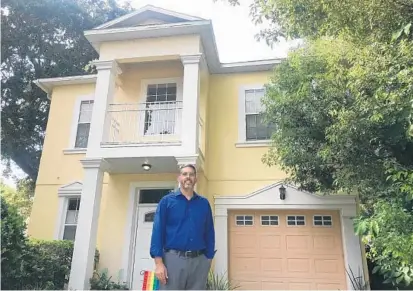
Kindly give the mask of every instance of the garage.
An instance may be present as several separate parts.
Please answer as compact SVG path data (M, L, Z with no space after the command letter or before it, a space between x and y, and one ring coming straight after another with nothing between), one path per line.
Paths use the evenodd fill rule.
M253 209L251 210L228 210L228 269L229 277L232 281L240 286L240 290L324 290L347 290L341 221L339 210L319 210L273 209L269 210L261 209Z

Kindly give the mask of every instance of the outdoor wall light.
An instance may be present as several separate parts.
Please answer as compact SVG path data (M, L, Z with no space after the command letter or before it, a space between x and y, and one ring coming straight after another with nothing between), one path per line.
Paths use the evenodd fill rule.
M286 189L282 184L280 188L279 187L280 198L281 200L285 200L286 194Z
M148 171L150 170L152 166L147 162L144 162L142 165L143 170Z

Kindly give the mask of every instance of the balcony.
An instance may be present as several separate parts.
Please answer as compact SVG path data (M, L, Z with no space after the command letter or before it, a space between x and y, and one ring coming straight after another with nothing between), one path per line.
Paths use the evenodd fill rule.
M102 143L102 147L113 146L145 146L166 144L167 145L180 145L181 140L182 110L182 101L159 101L155 102L149 102L128 104L124 103L120 104L109 104L106 115L108 127Z

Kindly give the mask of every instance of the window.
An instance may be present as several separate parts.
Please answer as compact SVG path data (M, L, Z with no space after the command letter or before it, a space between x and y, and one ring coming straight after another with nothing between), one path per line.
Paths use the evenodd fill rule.
M144 222L154 222L155 215L155 211L151 211L151 212L146 213L144 217Z
M177 83L161 83L159 84L148 84L146 94L146 105L144 121L144 134L147 135L175 134L175 130L178 104L177 99Z
M264 226L269 226L278 225L279 223L278 216L272 215L268 215L266 216L261 216L261 225Z
M80 202L80 198L68 198L67 201L67 205L65 219L63 227L63 239L66 240L74 240L75 238L77 226L79 212Z
M267 124L264 118L264 107L262 103L262 100L265 94L265 89L263 84L258 84L256 85L251 85L240 88L239 95L239 127L238 129L239 141L235 146L254 146L254 144L259 146L264 145L269 141L275 129L275 124Z
M239 226L252 226L253 224L253 216L251 215L237 215L236 218L236 225Z
M329 215L317 215L313 216L313 222L314 226L331 226L332 224L332 217Z
M246 139L247 141L256 140L270 140L274 127L265 123L262 113L264 109L262 103L261 103L265 93L265 89L250 89L245 91L245 109Z
M78 115L76 135L75 139L75 143L74 147L77 148L87 148L90 128L91 119L94 101L92 100L85 100L80 102L79 115Z
M297 225L295 226L300 226L305 225L305 216L295 215L291 215L287 216L287 225L292 226Z
M159 203L162 197L163 197L169 193L174 190L173 189L166 189L141 189L139 192L139 204L154 204Z

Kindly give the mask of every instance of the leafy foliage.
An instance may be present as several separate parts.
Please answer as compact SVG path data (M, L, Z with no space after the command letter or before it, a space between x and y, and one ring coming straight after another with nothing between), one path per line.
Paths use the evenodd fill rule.
M1 196L9 205L13 205L17 210L18 212L23 218L25 220L29 218L31 212L32 202L32 194L34 191L32 188L32 183L28 182L26 178L19 181L16 189L11 188L3 183L0 183Z
M90 280L91 291L92 290L127 290L129 289L126 283L121 283L119 279L116 282L112 280L112 276L109 275L108 269L104 268L101 272L95 271L93 276Z
M10 205L2 195L1 204L1 287L4 290L28 290L32 289L63 290L68 282L70 272L73 250L74 245L72 241L62 240L50 241L44 240L28 239L25 234L26 228L23 218L19 213L15 205ZM95 259L95 268L99 257L99 252L96 250Z
M2 88L2 110L1 121L2 159L8 166L11 159L25 172L32 181L36 180L47 120L49 107L49 102L45 94L36 86L32 85L33 80L40 78L68 76L88 74L83 68L92 60L96 58L97 54L84 36L83 31L120 16L130 11L130 5L126 1L126 6L120 7L115 0L77 0L73 1L59 0L3 0L1 4L2 43L1 48Z
M356 193L361 200L362 213L355 222L357 232L369 246L369 256L389 283L394 285L409 284L413 281L413 263L412 252L413 239L412 210L413 190L413 40L413 0L378 1L358 0L335 1L309 0L255 0L251 6L251 16L255 22L268 21L270 28L262 31L258 38L264 38L269 44L282 39L303 39L304 46L290 53L287 59L276 68L267 90L265 115L267 120L279 125L272 138L273 146L263 158L264 162L271 166L277 164L290 174L290 181L307 190L326 194L341 193ZM235 6L239 0L228 0Z
M21 269L24 264L24 255L26 247L25 226L23 219L19 214L15 206L9 206L2 196L1 203L1 290L15 289L16 284L22 280L24 276L21 271Z
M232 281L228 280L227 276L216 274L211 270L210 270L208 275L207 282L206 290L235 290L239 288L240 286L236 284L235 285Z

